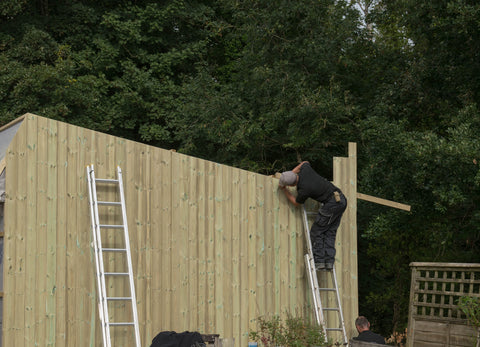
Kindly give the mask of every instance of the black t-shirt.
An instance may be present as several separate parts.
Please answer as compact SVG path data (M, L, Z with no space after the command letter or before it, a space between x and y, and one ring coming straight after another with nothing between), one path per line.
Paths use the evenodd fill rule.
M367 342L371 342L379 344L385 344L385 339L380 335L368 330L365 331L361 332L358 336L353 338L355 340Z
M332 194L337 188L333 184L323 177L317 174L313 169L309 163L304 163L301 167L298 174L299 178L297 184L297 192L296 203L302 204L309 198L313 199L320 202L325 202Z

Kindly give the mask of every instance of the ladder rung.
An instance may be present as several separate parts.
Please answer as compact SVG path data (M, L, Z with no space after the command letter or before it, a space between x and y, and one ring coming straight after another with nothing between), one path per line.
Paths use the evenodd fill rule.
M125 301L130 300L133 298L129 297L107 297L107 300L112 301Z
M128 276L129 274L130 273L116 272L105 272L107 273L103 273L107 276Z
M333 288L319 288L320 291L331 291L335 292L336 290Z
M326 328L327 331L342 331L342 329L340 328Z
M124 228L124 225L101 225L103 224L99 225L100 228L103 228L108 229L106 228L113 229Z
M103 248L102 251L107 252L125 252L128 251L124 248Z
M325 308L322 310L327 311L339 311L339 309L337 308Z
M121 202L111 201L97 201L97 204L100 205L104 205L117 206L121 206Z
M130 326L136 324L133 322L109 322L108 324L111 326Z
M120 182L116 179L101 179L97 178L96 177L95 182L104 183L117 183Z

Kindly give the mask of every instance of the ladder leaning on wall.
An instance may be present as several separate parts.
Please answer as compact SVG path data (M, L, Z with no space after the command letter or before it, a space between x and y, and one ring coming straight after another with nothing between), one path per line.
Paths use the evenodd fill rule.
M93 164L87 167L87 172L91 218L93 235L93 241L92 245L94 249L96 273L98 292L99 315L102 328L103 343L104 347L112 347L112 335L115 330L110 328L123 327L129 327L133 328L135 336L135 347L141 347L138 317L135 293L130 247L121 168L117 166L117 179L96 179ZM104 256L113 253L122 255L125 259L121 262L126 269L121 269L124 271L105 272ZM112 321L116 318L109 310L109 302L123 303L126 308L130 305L130 310L127 309L125 311L130 311L131 321ZM123 296L110 296L107 292L107 279L124 278L128 276L128 289L123 285L116 289L118 294L118 290L125 292ZM102 240L102 232L107 229L117 229L122 236L116 238L116 240L121 239L122 246L104 247L107 242ZM113 186L117 188L120 201L98 201L97 186L107 190ZM100 217L110 220L115 215L115 207L121 207L121 224L101 224ZM102 209L102 214L99 214L99 206L109 206L112 208ZM108 291L112 291L111 285ZM103 240L107 239L104 235Z
M303 219L306 243L307 247L307 252L304 257L305 258L306 268L310 286L312 291L314 308L316 321L322 328L327 342L328 338L328 332L333 331L337 331L342 332L344 345L348 345L345 324L342 311L341 303L336 276L335 265L333 266L332 270L320 270L331 273L331 282L333 287L328 287L326 282L324 287L320 287L318 283L318 279L315 267L313 252L310 236L310 230L309 215L316 215L316 212L308 212L304 204L303 206ZM330 293L334 293L335 297L336 307L323 307L320 292ZM339 327L329 327L325 317L327 311L332 311L337 312L338 315Z

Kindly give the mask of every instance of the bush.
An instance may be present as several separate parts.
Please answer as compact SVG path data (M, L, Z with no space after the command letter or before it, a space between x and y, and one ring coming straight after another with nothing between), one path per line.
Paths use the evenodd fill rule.
M466 315L468 321L473 325L480 328L480 297L469 297L465 296L460 298L458 302L459 309Z
M262 343L266 347L273 347L277 346L290 347L330 346L332 346L331 342L326 340L322 327L311 323L300 317L293 317L288 314L284 324L278 315L270 319L266 319L261 317L257 319L258 323L259 331L254 331L250 333L250 339L258 343Z

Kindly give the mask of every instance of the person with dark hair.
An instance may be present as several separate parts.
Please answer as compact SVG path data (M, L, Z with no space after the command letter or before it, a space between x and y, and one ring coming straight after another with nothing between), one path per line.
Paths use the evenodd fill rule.
M310 236L315 264L316 270L331 270L334 264L336 251L335 246L336 233L340 224L341 218L347 206L347 200L339 188L334 185L326 179L315 172L308 161L303 161L291 171L287 171L282 173L279 180L279 187L285 194L287 198L293 205L298 206L303 204L309 197L323 204L319 210L315 220L311 227ZM297 196L295 197L286 186L296 186L297 190Z
M353 338L353 340L368 342L380 344L384 344L385 346L385 340L382 336L371 331L370 330L370 324L366 317L362 316L359 316L355 321L355 325L357 330L359 334L358 336Z

